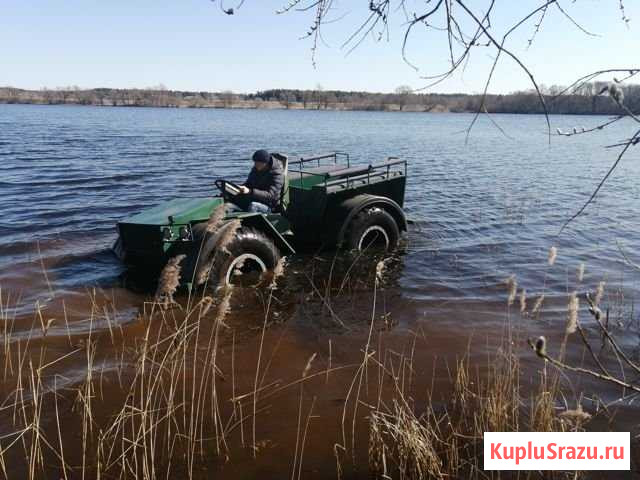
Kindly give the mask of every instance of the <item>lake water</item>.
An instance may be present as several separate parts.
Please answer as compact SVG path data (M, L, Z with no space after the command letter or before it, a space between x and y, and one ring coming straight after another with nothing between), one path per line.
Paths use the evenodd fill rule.
M4 297L9 296L16 340L29 336L37 304L46 319L68 315L69 327L54 321L48 336L84 335L91 306L87 298L94 289L112 301L116 321L124 329L133 324L149 293L129 286L120 264L110 252L118 220L170 198L213 195L215 178L243 179L250 167L249 156L258 148L302 155L336 150L350 153L353 163L378 161L392 155L408 160L406 212L414 220L385 290L385 310L394 317L394 333L401 341L420 331L428 346L421 351L422 357L456 358L470 349L473 356L482 357L502 332L507 311L504 280L512 274L527 291L529 305L544 291L546 304L541 316L520 316L514 306L509 314L530 336L547 335L552 351L563 336L568 292L594 291L599 281L606 281L605 302L616 322L620 340L633 355L639 355L638 316L632 305L638 297L640 272L627 264L620 250L640 264L640 164L633 148L587 211L558 236L561 224L581 207L615 159L617 150L603 148L628 137L628 124L570 138L553 136L549 145L544 116L493 115L508 136L503 135L490 121L481 117L465 142L465 131L473 118L469 114L124 108L0 105L0 285ZM370 301L372 291L340 297L350 329L344 332L315 314L307 303L297 300L310 292L309 277L322 282L322 266L332 259L301 256L292 260L289 272L289 306L264 340L284 358L274 361L273 370L282 377L301 370L312 352L324 356L330 347L336 364L361 354L348 347L367 338L369 312L345 306ZM237 321L237 354L252 362L260 313L259 301L247 300L237 307L247 324ZM309 472L325 473L333 468L332 439L310 437ZM288 462L284 467L272 458L224 467L229 475L288 473ZM613 401L620 397L621 391L576 377L575 384L590 397ZM553 116L551 129L596 126L604 117ZM276 420L263 423L264 436L273 435L275 456L284 456L291 444L279 436ZM329 414L345 385L332 387L317 407L318 415ZM518 347L523 363L532 373L541 365L523 341ZM577 338L570 341L568 357L579 362L584 352ZM65 363L60 374L73 380L83 361ZM579 318L590 331L596 330L582 300ZM552 245L559 249L556 264L548 267L547 252ZM625 415L640 415L633 406L624 406ZM295 407L296 397L282 402L282 408ZM581 262L586 266L582 282L576 277ZM429 366L425 364L422 381L429 385ZM94 325L97 331L109 329L106 325Z

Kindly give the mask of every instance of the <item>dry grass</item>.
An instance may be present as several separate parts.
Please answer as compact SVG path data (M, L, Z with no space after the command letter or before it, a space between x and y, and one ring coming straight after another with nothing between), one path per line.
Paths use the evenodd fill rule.
M212 215L214 222L210 220L207 231L215 237L216 248L214 253L207 261L207 262L199 272L194 272L200 276L196 279L196 284L207 284L211 270L220 255L229 255L228 247L229 243L234 239L236 232L242 227L240 220L236 219L228 221L223 223L219 220L215 218L217 210L216 209ZM203 237L203 242L206 240Z
M511 306L514 302L516 298L518 285L517 286L517 281L515 277L515 275L511 275L505 282L507 286L508 292L508 305Z
M93 291L86 333L80 337L70 329L68 319L51 319L38 309L28 336L16 337L14 309L0 289L0 319L3 323L2 349L4 368L0 417L7 432L0 435L0 476L7 478L115 478L148 480L158 478L207 478L211 461L233 457L232 445L246 445L255 456L261 450L257 426L269 400L289 389L299 395L297 413L287 420L296 425L295 448L282 463L291 465L290 478L302 478L306 446L314 428L315 395L307 404L309 382L328 382L333 372L353 373L348 383L341 418L341 436L333 446L339 477L349 456L357 466L356 450L362 450L363 438L356 426L368 422L367 462L372 474L384 478L485 478L492 476L482 470L483 431L546 431L582 428L591 417L578 398L568 407L560 389L561 382L544 368L533 391L522 388L520 362L515 345L521 344L509 321L504 340L486 361L472 363L470 354L459 360L450 373L450 391L444 397L432 387L423 400L415 401L416 385L421 385L414 366L415 338L406 352L399 353L379 347L385 332L378 312L389 265L380 261L373 270L373 296L366 338L357 364L332 365L332 345L330 340L327 367L317 371L319 360L315 353L299 366L299 377L287 382L267 383L268 366L265 338L271 321L272 305L285 264L279 264L270 283L256 357L252 392L236 395L234 335L229 371L223 371L221 340L226 328L235 293L234 289L221 289L216 296L190 296L185 309L163 309L174 300L175 280L180 274L180 259L174 259L163 278L163 295L144 307L135 327L138 333L130 339L118 325L110 302ZM577 317L578 303L570 298L567 325L581 330ZM64 327L64 349L48 347L54 329ZM70 362L83 365L77 378L69 379L60 374ZM514 303L518 291L514 276L508 283L507 302ZM539 356L547 356L545 340L534 345ZM222 395L221 382L231 383L231 397ZM526 310L526 293L520 289L520 311ZM532 308L532 313L539 311L543 295ZM101 355L106 345L110 358Z
M159 278L157 290L155 296L155 302L165 310L176 303L173 297L180 283L181 262L187 257L183 254L169 259L162 271Z
M221 203L214 209L209 218L207 222L206 228L206 232L213 233L218 230L227 212L227 204Z
M4 322L3 351L5 374L2 391L5 395L0 411L4 428L11 430L0 437L0 474L6 478L89 478L124 478L147 479L164 477L172 472L179 472L186 478L195 478L196 467L211 447L221 456L226 450L226 435L234 418L221 418L217 386L222 375L217 362L219 336L232 299L232 290L225 291L217 302L205 296L188 311L165 310L172 302L180 267L179 258L169 264L160 282L158 301L138 319L142 335L130 342L112 323L108 309L99 307L97 297L93 296L87 334L75 340L66 353L59 356L55 344L48 351L40 321L34 324L26 340L12 337L11 310L15 311L0 293L0 313ZM105 363L114 363L112 358L97 362L99 343L121 346L121 356L112 350L113 356L121 359L110 373L103 372ZM71 360L85 372L75 383L57 373L56 366ZM97 321L108 323L100 335L94 331ZM113 378L118 378L121 388L114 389ZM105 398L104 383L112 384ZM67 336L71 339L78 336L68 329Z
M437 391L429 393L431 401L421 405L413 405L410 395L396 384L392 400L385 399L380 408L373 409L370 414L369 460L372 473L381 478L418 479L423 478L485 478L492 473L483 471L483 432L490 431L561 431L566 427L558 413L559 392L555 384L542 377L538 389L529 396L524 394L519 382L519 360L512 350L488 359L485 372L481 373L465 359L459 361L453 374L454 394L445 402L435 401ZM413 370L411 359L407 359L409 371Z
M623 374L619 377L610 374L601 363L601 359L590 346L579 320L580 303L575 291L568 296L566 325L558 359L551 357L547 351L547 342L544 336L529 342L537 355L546 360L544 367L538 374L538 387L526 394L520 384L521 370L519 356L514 346L521 344L507 308L506 333L501 344L487 360L487 365L470 365L469 356L458 362L452 376L454 386L452 395L440 402L436 401L436 392L430 391L426 402L416 405L409 390L404 388L404 367L401 374L382 358L374 359L387 375L392 395L379 400L369 413L369 462L372 473L379 478L417 479L424 478L501 478L500 472L483 472L483 433L487 431L579 431L592 419L592 414L583 409L581 396L574 400L575 409L567 406L567 395L574 387L567 388L568 377L561 370L589 375L633 391L639 391ZM604 295L604 282L599 282L593 300L586 294L590 312L600 327L603 336L611 345L618 362L637 374L640 369L622 350L603 323L605 315L598 306ZM578 330L600 372L567 364L562 361L570 337ZM506 280L508 307L516 300L518 286L514 274ZM531 315L540 313L545 297L544 289L533 305ZM519 478L548 478L543 472L520 472ZM520 291L520 315L526 315L526 292L523 287ZM579 478L580 472L556 472L552 478ZM557 257L557 248L551 247L546 268L553 267ZM583 282L585 266L578 266L577 283ZM408 371L413 372L413 358L406 359ZM558 368L551 373L547 372L547 363Z

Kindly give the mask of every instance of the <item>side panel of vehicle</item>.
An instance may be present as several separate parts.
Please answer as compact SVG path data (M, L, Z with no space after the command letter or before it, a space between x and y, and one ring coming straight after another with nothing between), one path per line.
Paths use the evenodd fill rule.
M125 223L121 222L117 226L119 236L118 241L122 261L127 264L132 265L148 266L151 267L158 263L162 263L165 253L161 229L157 226L140 224Z
M341 183L327 188L327 194L329 198L328 208L332 208L350 198L365 194L388 198L392 200L401 207L404 205L404 197L406 182L406 178L403 174L389 178L381 179L380 178L368 181L366 177L356 181L351 179L346 185L346 189Z
M290 188L290 203L285 215L291 224L291 228L296 237L296 241L307 243L313 240L317 241L322 234L318 229L322 225L327 207L327 196L326 191L322 188L310 188L306 189Z

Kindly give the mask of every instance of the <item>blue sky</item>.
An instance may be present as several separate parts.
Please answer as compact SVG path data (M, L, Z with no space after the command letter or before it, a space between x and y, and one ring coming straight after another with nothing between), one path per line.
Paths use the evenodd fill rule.
M31 88L68 86L140 88L164 84L170 89L248 92L270 88L313 88L319 83L326 89L377 91L393 91L399 84L419 88L429 83L420 76L436 73L444 66L447 51L441 34L425 34L417 30L410 40L408 55L420 71L416 71L402 61L403 14L396 11L391 20L390 38L377 42L370 38L348 55L341 45L359 24L367 13L368 0L333 0L336 8L329 17L338 20L325 26L323 37L328 45L320 44L315 69L311 63L310 40L300 40L313 20L313 12L292 12L282 15L274 13L289 0L246 0L232 17L221 12L218 0L37 0L2 0L2 14L0 18L0 86ZM622 22L617 0L566 0L561 4L581 25L601 36L592 38L579 31L556 9L550 10L532 48L525 48L535 26L530 21L508 44L532 69L541 84L568 84L578 76L606 67L639 67L640 2L627 0L625 4L627 16L631 19L628 27ZM471 93L481 91L492 60L490 49L478 49L464 71L430 91ZM490 92L503 93L530 87L526 77L506 57L497 71ZM499 31L540 3L532 0L496 0L494 27ZM407 0L407 5L424 11L425 1ZM240 0L224 0L224 7L235 7ZM471 4L484 6L485 0L471 0Z

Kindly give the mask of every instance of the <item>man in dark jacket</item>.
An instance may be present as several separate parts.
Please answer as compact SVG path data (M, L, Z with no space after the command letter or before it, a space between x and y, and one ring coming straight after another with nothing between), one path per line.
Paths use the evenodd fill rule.
M254 153L252 158L254 165L249 174L247 179L241 188L242 204L248 212L268 213L275 209L279 205L281 198L281 194L284 182L284 174L281 166L279 162L274 160L269 152L265 150L259 150Z

